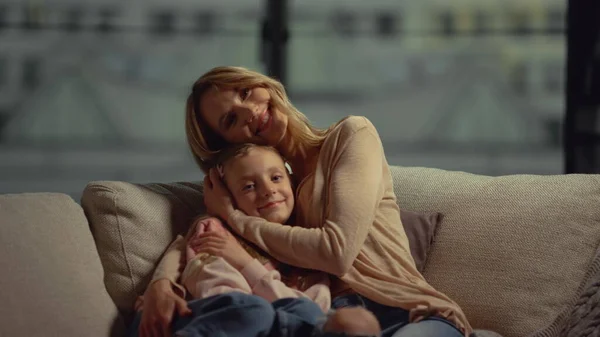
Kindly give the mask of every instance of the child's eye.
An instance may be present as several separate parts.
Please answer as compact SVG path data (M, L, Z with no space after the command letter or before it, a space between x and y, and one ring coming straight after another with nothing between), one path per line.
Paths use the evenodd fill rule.
M242 190L244 191L248 191L253 189L254 188L254 184L247 184L243 186Z
M275 182L279 181L283 179L283 176L281 175L276 175L272 177L272 181L276 181Z

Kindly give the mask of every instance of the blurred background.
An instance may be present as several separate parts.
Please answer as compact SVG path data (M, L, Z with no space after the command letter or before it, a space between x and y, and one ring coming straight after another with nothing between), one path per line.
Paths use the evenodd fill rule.
M567 5L565 0L420 0L402 1L380 0L301 0L276 2L259 0L36 0L1 0L0 13L0 193L63 191L78 200L86 183L92 180L120 180L139 182L197 181L202 178L185 144L184 103L192 83L204 72L217 65L240 65L282 77L293 101L316 125L327 126L347 115L366 115L380 131L389 164L432 167L491 175L522 173L555 174L564 173L563 120L565 116L566 22ZM289 33L279 36L272 32L286 26Z

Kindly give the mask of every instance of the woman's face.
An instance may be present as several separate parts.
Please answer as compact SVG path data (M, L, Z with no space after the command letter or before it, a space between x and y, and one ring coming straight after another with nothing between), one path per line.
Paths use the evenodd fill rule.
M267 89L259 87L235 90L231 89L225 90L210 89L201 96L199 104L202 116L210 128L230 143L251 143L263 145L277 146L285 134L288 120L287 116L272 106L270 94Z

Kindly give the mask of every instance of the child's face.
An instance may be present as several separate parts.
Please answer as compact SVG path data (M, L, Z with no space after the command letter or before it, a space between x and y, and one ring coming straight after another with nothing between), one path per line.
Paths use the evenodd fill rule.
M288 174L281 157L272 151L260 148L254 148L249 150L247 154L233 159L224 166L224 179L238 207L248 215L261 217L271 222L284 224L289 218L294 208L294 194Z

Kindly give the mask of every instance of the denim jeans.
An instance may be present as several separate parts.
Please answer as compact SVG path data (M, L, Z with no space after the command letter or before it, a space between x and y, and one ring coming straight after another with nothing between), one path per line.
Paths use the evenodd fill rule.
M377 318L381 326L382 332L381 337L462 337L465 335L457 329L453 323L441 317L432 316L416 323L409 323L409 312L404 309L387 306L377 303L357 294L351 294L349 295L339 296L332 301L332 308L337 309L344 307L360 306L372 312Z
M276 337L305 337L313 334L319 319L324 315L317 304L307 298L289 298L281 299L271 303L257 296L245 294L240 292L232 292L202 299L189 301L188 305L192 312L191 316L181 317L176 314L173 319L172 326L175 336L188 337ZM136 315L128 336L137 337L141 316L141 312Z

